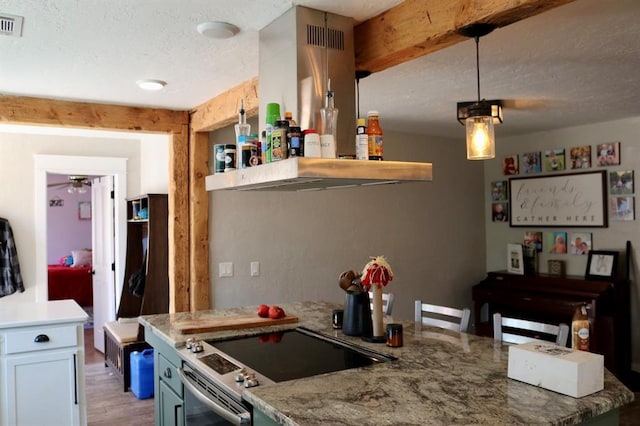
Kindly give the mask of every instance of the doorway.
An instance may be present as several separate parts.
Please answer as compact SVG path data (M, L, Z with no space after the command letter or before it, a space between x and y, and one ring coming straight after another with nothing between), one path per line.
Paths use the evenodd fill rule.
M42 236L36 242L36 301L43 302L48 300L47 272L47 177L47 173L107 176L113 176L114 200L114 222L115 282L115 286L105 289L109 307L104 317L104 322L115 320L116 302L119 298L122 288L126 242L126 158L87 157L69 156L35 155L35 207L36 235ZM102 333L102 324L94 323L94 329L96 333ZM99 336L94 341L102 341Z

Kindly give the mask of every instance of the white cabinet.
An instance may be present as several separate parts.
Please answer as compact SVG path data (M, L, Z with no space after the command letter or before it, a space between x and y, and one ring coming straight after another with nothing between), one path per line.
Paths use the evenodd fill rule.
M78 425L86 425L86 402L84 380L84 343L83 324L87 317L86 313L72 300L19 305L26 310L10 317L4 308L0 316L0 426Z

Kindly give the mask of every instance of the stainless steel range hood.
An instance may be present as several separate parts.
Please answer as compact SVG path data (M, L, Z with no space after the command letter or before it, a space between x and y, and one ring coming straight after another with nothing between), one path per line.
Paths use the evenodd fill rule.
M212 175L206 177L206 191L223 190L260 190L283 191L304 191L374 185L432 181L432 165L428 163L385 161L370 161L339 159L326 159L296 157L259 166Z
M316 128L328 78L335 95L336 106L339 110L337 143L339 155L352 155L355 151L355 54L353 38L353 19L299 6L295 6L259 32L259 116L260 130L264 130L267 102L280 103L282 116L287 111L291 111L302 129ZM251 190L300 191L395 183L432 181L432 165L428 163L307 158L298 157L262 165L213 175L206 178L207 191L222 190Z

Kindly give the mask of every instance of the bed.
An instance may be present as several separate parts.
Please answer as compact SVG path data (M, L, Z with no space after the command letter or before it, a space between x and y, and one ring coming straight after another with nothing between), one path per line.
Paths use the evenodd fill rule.
M93 306L93 299L91 266L75 267L60 265L48 265L48 290L49 300L73 299L81 306L86 307Z

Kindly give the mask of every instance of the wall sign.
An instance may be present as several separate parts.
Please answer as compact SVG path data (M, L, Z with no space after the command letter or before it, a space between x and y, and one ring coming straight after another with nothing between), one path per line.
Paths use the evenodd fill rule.
M509 213L510 226L515 227L568 227L607 227L606 200L606 171L591 172L535 177L509 178Z

